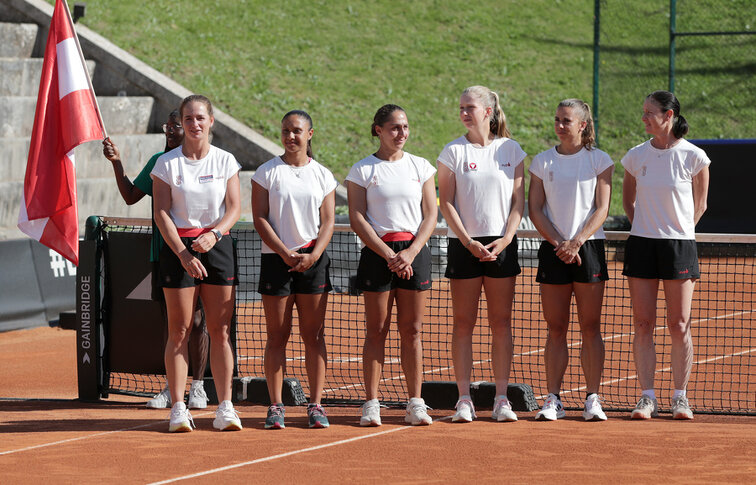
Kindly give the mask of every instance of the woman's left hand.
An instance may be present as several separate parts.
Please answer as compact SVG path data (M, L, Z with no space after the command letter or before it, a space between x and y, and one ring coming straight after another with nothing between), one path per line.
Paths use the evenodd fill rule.
M582 245L580 242L573 239L574 240L566 240L561 242L555 249L557 257L566 264L571 264L576 263L579 267L582 263L581 259L578 253Z
M482 261L495 261L500 253L505 250L507 246L511 243L511 239L505 238L507 237L503 237L495 240L484 247L488 252L486 256L479 258L481 262Z
M291 272L303 272L310 268L316 262L316 258L310 253L292 253L290 256L296 260L296 264L287 271Z
M215 235L211 232L207 232L197 237L192 243L192 249L200 253L205 253L209 251L215 245L217 241Z
M389 270L398 274L402 279L409 279L413 274L412 263L414 260L415 254L408 249L405 249L395 254L388 262L388 266Z

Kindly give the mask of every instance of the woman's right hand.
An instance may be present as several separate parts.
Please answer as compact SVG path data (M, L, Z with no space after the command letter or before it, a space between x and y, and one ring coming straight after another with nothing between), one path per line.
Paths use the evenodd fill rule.
M208 276L208 274L203 264L192 253L185 249L178 255L182 265L186 272L192 277L196 279L203 279Z
M483 262L490 261L494 261L497 259L497 255L493 253L485 246L480 242L476 240L472 239L470 243L467 246L468 251L476 257Z

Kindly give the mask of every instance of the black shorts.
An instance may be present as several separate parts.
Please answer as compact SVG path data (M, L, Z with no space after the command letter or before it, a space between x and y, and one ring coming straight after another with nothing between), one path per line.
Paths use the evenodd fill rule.
M192 241L197 237L182 237L181 240L184 245L194 256L198 258L205 268L209 275L203 279L196 279L190 276L184 269L179 258L173 252L166 243L161 249L159 263L159 283L164 288L184 288L197 286L201 284L208 284L222 286L233 286L236 282L236 255L232 237L225 236L219 241L207 253L199 253L191 249Z
M164 302L164 294L162 290L162 285L160 280L159 269L159 261L154 261L150 263L152 268L151 275L151 300L158 302Z
M539 262L536 277L536 282L547 284L569 284L574 282L583 283L594 283L609 280L606 262L604 239L593 239L585 242L578 253L581 259L581 265L564 263L556 254L555 247L547 241L542 242L538 251L538 258Z
M451 279L469 279L483 276L491 278L508 278L520 274L521 270L518 260L518 241L516 235L510 243L497 257L496 261L488 261L482 262L476 257L456 238L448 237L447 266L444 276ZM484 246L496 240L499 236L473 237Z
M329 275L330 261L329 255L325 251L314 264L304 272L289 272L290 268L277 253L262 253L258 287L258 293L265 295L286 296L293 294L319 294L329 292L332 288ZM297 252L301 254L310 254L315 247L308 248L300 248Z
M366 246L362 249L356 277L356 285L358 289L363 291L382 292L389 291L397 288L409 290L427 290L432 287L431 270L431 252L425 244L412 262L413 276L408 279L401 278L395 273L389 270L387 261ZM394 241L385 243L396 253L405 249L411 245L412 241Z
M693 278L698 279L700 275L697 253L696 240L660 239L648 238L630 235L627 240L625 249L623 275L638 278L672 280Z

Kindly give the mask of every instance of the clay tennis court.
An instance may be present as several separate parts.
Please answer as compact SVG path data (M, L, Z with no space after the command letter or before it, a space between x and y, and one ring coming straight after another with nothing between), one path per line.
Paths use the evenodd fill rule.
M75 331L44 327L0 334L0 433L0 467L3 483L49 482L54 483L170 483L174 481L244 483L431 483L497 481L507 482L624 483L667 481L675 483L749 483L756 472L756 418L749 416L696 414L694 422L673 421L668 413L647 422L629 421L627 412L609 412L608 422L584 422L579 411L568 411L566 419L553 422L534 422L535 411L518 413L520 420L515 423L497 423L490 421L490 409L479 410L479 418L471 424L451 424L449 410L431 410L435 423L429 427L405 426L401 409L383 410L384 426L377 428L358 427L358 408L328 406L330 429L308 430L304 407L287 407L287 429L277 431L263 430L266 407L237 404L245 430L223 434L212 429L213 406L193 413L197 430L187 434L167 434L167 410L145 409L143 398L112 395L100 403L88 404L76 401ZM604 386L633 379L633 369L612 368L610 348L617 345L625 353L630 341L626 326L607 325L604 330L608 355ZM359 382L346 382L337 375L359 369L359 359L333 362L327 386L352 386L359 395ZM702 346L696 345L698 374L721 371L715 363L738 357L700 355ZM703 317L726 321L731 309L712 304ZM515 366L524 366L526 360L538 367L541 354L535 352L515 357ZM726 376L741 381L733 386L753 389L753 374ZM342 311L338 298L345 298L344 306L359 305L359 297L341 296L333 300L332 311ZM360 322L355 321L339 338L359 340ZM427 379L450 379L450 369L427 369ZM743 312L753 312L753 302L730 301ZM579 378L565 384L564 391L579 394ZM387 366L386 382L401 380L391 365ZM428 327L443 324L441 317L430 314ZM692 381L690 393L697 404L696 383ZM544 331L535 322L531 331L540 336ZM739 338L725 330L724 340ZM659 374L668 373L660 359ZM292 366L301 359L292 352ZM428 355L443 351L428 348Z

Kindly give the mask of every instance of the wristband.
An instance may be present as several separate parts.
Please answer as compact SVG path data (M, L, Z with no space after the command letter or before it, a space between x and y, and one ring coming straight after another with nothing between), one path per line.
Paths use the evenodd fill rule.
M465 243L465 248L467 248L471 245L474 240L475 239L471 238L470 239L466 245Z

